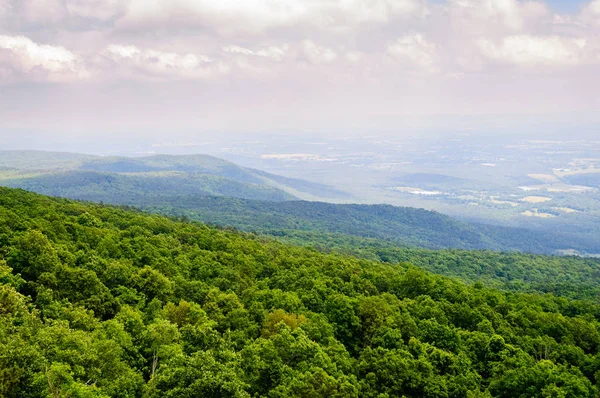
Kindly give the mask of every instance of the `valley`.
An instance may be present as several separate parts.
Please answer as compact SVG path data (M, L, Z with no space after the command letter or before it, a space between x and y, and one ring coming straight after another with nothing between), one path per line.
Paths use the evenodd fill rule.
M584 255L600 254L600 242L594 236L599 225L590 223L590 230L554 230L541 225L510 224L480 219L468 222L466 214L461 214L463 221L435 212L415 208L384 205L330 203L314 200L323 197L331 201L354 201L354 197L335 187L246 168L222 159L204 155L158 155L143 157L105 157L45 152L10 152L0 152L0 165L6 168L0 172L0 185L25 189L44 194L82 200L132 206L146 210L280 238L308 232L321 245L333 235L340 234L353 238L381 239L389 245L435 249L445 248L526 252L548 254L570 253ZM506 200L504 196L493 196L493 202L540 223L555 218L562 221L565 216L590 217L590 213L560 205L550 196L529 195ZM431 173L415 173L393 177L411 185L418 185L423 188L406 187L400 193L411 196L423 196L432 202L439 193L430 189L460 190L464 184L472 184L466 179ZM466 202L468 207L481 207L472 191Z

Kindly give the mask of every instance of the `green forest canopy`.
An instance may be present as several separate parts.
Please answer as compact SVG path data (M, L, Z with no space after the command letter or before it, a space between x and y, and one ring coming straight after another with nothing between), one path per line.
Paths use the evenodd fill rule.
M316 241L323 246L328 246L334 235L349 235L355 237L388 241L388 245L417 246L433 249L445 248L501 250L551 254L559 250L573 249L586 253L600 253L600 242L595 235L563 233L561 229L547 231L464 222L438 212L421 209L388 205L340 204L304 201L271 201L249 200L228 197L179 195L174 193L167 197L153 197L138 195L134 200L121 197L112 203L132 205L144 209L169 215L183 216L196 220L224 226L233 226L242 230L275 236L302 236L296 242ZM88 198L95 201L99 198Z
M600 375L600 306L595 302L491 289L480 283L470 286L456 280L431 274L414 266L385 264L276 243L253 236L111 207L50 198L22 191L0 188L0 395L11 397L197 397L487 397L596 397Z

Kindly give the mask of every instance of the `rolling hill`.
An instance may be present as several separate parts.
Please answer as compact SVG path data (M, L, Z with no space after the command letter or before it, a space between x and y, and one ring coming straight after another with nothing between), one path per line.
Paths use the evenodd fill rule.
M496 226L461 221L434 211L387 205L338 204L302 201L269 202L222 197L203 197L173 196L169 198L138 198L127 204L151 211L177 216L183 216L196 220L223 226L231 226L247 231L283 238L292 242L318 245L322 247L335 247L340 240L361 238L385 241L388 245L421 247L433 249L449 248L468 249L485 249L503 251L519 251L550 254L560 250L575 250L582 253L600 253L600 242L596 239L588 239L566 233L535 231L522 228ZM364 241L364 245L369 245L368 241Z
M600 240L560 230L553 232L463 222L436 212L419 209L386 205L335 204L315 201L299 201L293 194L301 194L312 198L342 194L330 188L306 181L292 179L238 166L224 160L204 155L184 156L169 156L161 155L138 158L106 158L83 155L37 152L0 152L0 167L12 168L0 172L0 185L25 189L44 194L82 200L132 206L177 217L183 216L200 221L276 237L282 240L299 244L317 246L325 249L342 248L348 252L347 242L353 241L349 252L354 252L358 243L373 250L372 240L378 240L375 246L378 251L382 240L388 246L419 247L434 249L449 248L506 251L519 251L550 254L566 251L573 253L600 253Z
M306 181L279 176L239 166L225 160L206 155L173 156L159 155L135 158L121 157L105 157L67 153L28 151L0 151L0 179L2 185L27 189L46 194L80 199L99 200L114 202L120 197L127 198L139 196L162 196L176 193L187 195L219 195L244 198L277 201L301 198L305 199L347 197L344 193L323 185Z

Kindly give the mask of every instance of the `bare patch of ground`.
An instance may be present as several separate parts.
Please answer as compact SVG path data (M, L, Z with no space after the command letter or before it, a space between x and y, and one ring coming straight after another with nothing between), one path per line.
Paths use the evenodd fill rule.
M552 199L548 197L538 196L529 196L522 198L521 201L529 203L543 203L549 201L553 200Z

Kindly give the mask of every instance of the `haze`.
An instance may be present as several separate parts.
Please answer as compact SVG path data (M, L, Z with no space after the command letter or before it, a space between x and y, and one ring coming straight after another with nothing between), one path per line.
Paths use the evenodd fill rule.
M0 0L0 133L6 146L32 147L41 142L64 144L117 137L125 146L131 139L150 138L156 142L175 138L187 140L217 132L290 131L320 130L342 134L375 130L401 133L415 127L433 123L436 129L469 127L474 119L483 127L490 120L519 127L520 120L531 118L549 123L557 119L576 126L597 122L600 85L600 1L451 0L447 1L395 0L262 1L118 0Z

